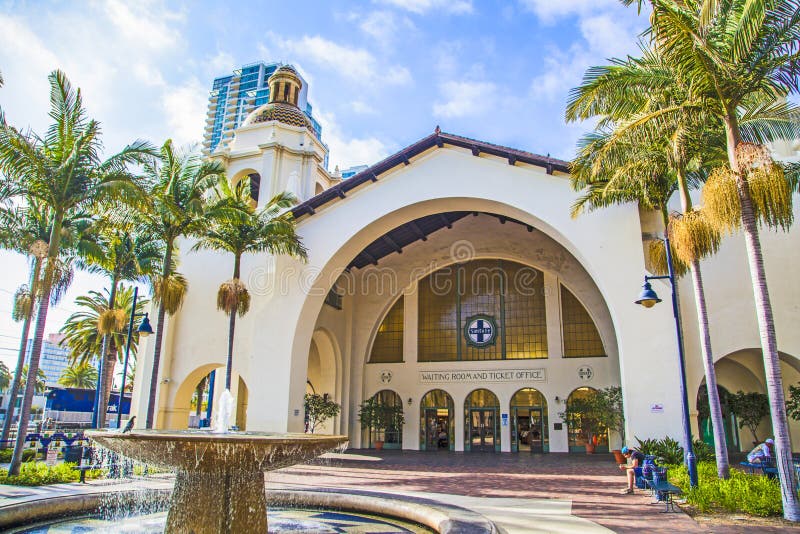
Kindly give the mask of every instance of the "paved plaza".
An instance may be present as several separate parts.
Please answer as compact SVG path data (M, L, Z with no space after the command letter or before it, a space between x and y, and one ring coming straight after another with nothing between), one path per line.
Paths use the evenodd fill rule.
M313 463L294 466L267 474L267 488L312 489L338 489L420 497L466 508L488 517L505 533L584 533L631 532L664 533L671 532L727 534L740 532L757 533L800 532L800 528L781 524L775 520L765 523L750 519L744 525L730 520L722 524L696 521L682 512L663 513L663 504L652 504L652 497L639 489L634 495L620 495L625 479L609 455L573 455L561 454L527 455L400 451L351 450L344 454L329 454ZM166 489L173 483L170 474L132 481L97 480L87 484L70 484L36 487L0 486L0 514L5 506L41 499L56 499L67 495L139 488Z

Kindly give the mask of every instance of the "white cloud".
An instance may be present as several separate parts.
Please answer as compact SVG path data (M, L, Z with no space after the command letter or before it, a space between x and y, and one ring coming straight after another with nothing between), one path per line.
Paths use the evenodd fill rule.
M444 101L434 103L433 112L435 116L443 118L456 118L480 115L486 110L492 101L497 89L496 85L490 82L476 82L448 81L440 84L439 88Z
M178 146L196 143L202 141L208 102L208 88L199 82L195 77L181 85L167 89L162 96L161 103L167 123L173 139Z
M386 157L390 152L390 147L374 136L358 138L349 137L342 130L338 123L334 114L329 112L318 112L317 117L321 124L323 129L324 140L330 149L329 168L333 169L337 166L342 169L357 165L365 164L369 165L377 162Z
M448 13L457 14L469 14L473 12L473 5L471 0L378 0L379 3L389 5L412 12L416 14L424 14L432 10L442 10Z
M617 0L520 0L524 8L535 13L544 23L552 23L561 17L576 15L583 15L619 5Z
M411 82L411 75L407 68L397 65L382 65L371 52L365 49L345 46L319 36L304 36L299 39L285 39L271 34L272 41L279 49L296 57L308 59L320 67L329 69L334 71L343 77L373 85L404 85Z
M137 41L141 47L157 50L163 50L173 47L178 43L180 36L169 23L184 20L184 14L168 10L162 3L157 1L123 2L119 0L109 0L104 5L106 14L116 28L124 37Z
M207 60L207 67L212 76L219 76L226 72L232 71L236 66L235 58L230 54L224 51L218 51L216 55Z
M377 113L377 110L366 102L359 100L351 102L350 107L353 112L360 115L373 115Z
M399 36L407 36L409 32L414 31L415 27L412 21L406 16L401 16L393 12L380 10L371 12L365 15L362 13L351 13L348 18L352 21L358 22L359 29L364 33L372 38L380 45L385 48L393 44Z

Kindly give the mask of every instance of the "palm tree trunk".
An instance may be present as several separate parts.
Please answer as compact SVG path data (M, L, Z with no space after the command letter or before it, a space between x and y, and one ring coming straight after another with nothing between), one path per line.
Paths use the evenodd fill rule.
M796 489L796 476L792 461L792 451L785 407L785 403L773 314L768 291L759 235L748 184L739 167L735 150L741 140L735 109L730 111L725 118L729 162L735 177L741 210L742 224L752 281L767 384L777 461L777 466L781 488L784 518L790 521L800 521L800 503Z
M695 259L689 266L691 272L701 344L701 352L706 382L715 449L718 477L722 479L728 479L730 472L728 453L721 407L716 377L708 319L707 306L699 261ZM692 209L692 203L683 166L679 165L677 172L677 179L683 212L688 214Z
M159 305L156 328L155 343L152 369L149 390L149 396L145 427L152 430L155 409L162 344L164 328L165 311L164 296L162 292L162 298ZM167 242L162 271L162 284L170 275L171 258L173 251L173 240Z
M115 334L114 332L108 332L104 335L100 358L100 364L101 368L98 374L98 388L96 395L98 408L97 421L97 428L104 428L113 378L114 360L116 359L112 354L112 339ZM115 304L118 287L117 276L112 276L111 280L112 284L109 297L108 306L108 310L111 311L115 309Z
M17 362L9 395L9 401L2 430L0 437L0 445L5 446L8 440L15 410L17 397L19 393L22 370L27 350L28 339L34 308L32 305L29 315L25 317L22 328L19 352ZM41 258L34 259L34 267L30 282L31 298L35 300L37 285L41 270L42 262Z
M23 400L21 408L17 436L10 466L8 472L12 476L18 476L20 470L33 397L36 389L40 360L54 274L54 264L59 254L63 214L56 212L51 230L47 261L45 268L45 274L34 333L34 337Z
M226 389L231 390L233 352L235 331L236 314L238 310L235 309L230 312L229 327L228 352L226 366ZM241 255L236 253L234 263L233 280L239 280L240 272Z
M714 440L718 477L726 480L730 474L729 460L722 413L711 346L711 340L708 321L707 307L704 293L704 289L699 261L695 260L690 264L700 332L702 357L705 374L713 436Z

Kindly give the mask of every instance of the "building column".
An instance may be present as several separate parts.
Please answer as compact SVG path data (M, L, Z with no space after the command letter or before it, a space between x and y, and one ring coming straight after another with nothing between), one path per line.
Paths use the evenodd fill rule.
M548 358L555 361L562 362L563 358L563 345L561 319L560 284L558 277L554 274L545 271L544 276L544 282L548 351ZM569 388L565 388L560 384L551 384L549 389L556 392L553 398L547 398L550 452L568 452L568 436L566 423L562 421L558 414L564 411L565 406L563 401L570 392ZM562 422L562 430L554 430L554 424ZM552 375L548 374L548 381L552 380ZM554 400L558 397L559 401Z
M405 366L416 365L418 354L418 300L417 281L415 280L404 290L403 297L404 302L403 311L403 361ZM420 422L420 404L421 398L412 397L412 404L408 405L408 396L403 398L405 416L405 423L403 431L403 449L412 450L419 450ZM417 381L419 377L413 377L413 384Z

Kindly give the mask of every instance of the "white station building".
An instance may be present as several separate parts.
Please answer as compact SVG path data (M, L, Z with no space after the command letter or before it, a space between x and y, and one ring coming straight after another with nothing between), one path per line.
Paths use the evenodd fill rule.
M270 78L271 102L252 112L220 156L233 183L248 175L257 184L253 197L260 206L279 191L292 191L301 201L294 209L298 232L310 253L306 263L285 256L255 255L243 258L242 277L252 294L251 311L237 322L232 393L236 398L236 424L247 431L304 432L304 393L326 393L343 408L321 431L349 435L351 447L371 447L379 439L388 447L416 450L535 452L584 451L584 438L561 419L567 403L591 389L622 386L628 438L682 437L680 387L676 336L668 282L652 282L664 302L648 310L634 303L649 268L644 255L649 240L663 231L659 217L632 203L572 218L569 211L575 199L566 162L436 130L412 145L343 181L324 169L326 149L295 102L301 82L291 67L282 67ZM189 253L190 243L183 243L180 269L190 284L182 309L167 321L157 391L156 428L179 429L189 426L192 396L202 378L226 365L228 318L214 306L217 288L232 275L232 257L208 251ZM754 303L742 237L727 237L718 255L702 263L718 384L729 391L766 391ZM793 267L800 264L800 230L761 233L781 357L784 387L800 382L800 283ZM689 279L679 284L687 360L687 378L694 435L708 438L708 424L697 415L697 395L704 381L693 296ZM361 402L376 395L384 402L403 406L405 425L379 433L361 428L358 413ZM144 424L153 354L152 338L140 353L132 410ZM730 450L749 449L752 438L725 412ZM601 437L598 448L619 446L619 435ZM771 433L768 416L760 429L762 439ZM800 425L790 423L795 444L800 438ZM225 380L217 380L216 399Z

